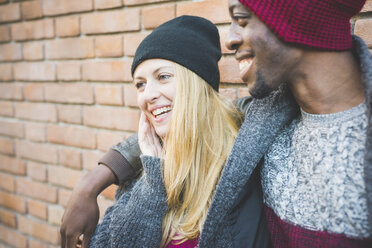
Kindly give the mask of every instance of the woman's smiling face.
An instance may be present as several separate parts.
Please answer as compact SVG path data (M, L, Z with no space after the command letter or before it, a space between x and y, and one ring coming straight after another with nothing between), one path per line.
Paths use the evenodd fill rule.
M162 59L149 59L138 65L134 73L134 83L137 90L137 101L140 108L154 128L159 137L164 138L167 132L168 124L172 111L176 87L175 69L173 62Z

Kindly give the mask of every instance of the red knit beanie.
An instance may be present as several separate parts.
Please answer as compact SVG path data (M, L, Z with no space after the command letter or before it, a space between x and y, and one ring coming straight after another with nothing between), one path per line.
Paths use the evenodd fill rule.
M308 46L329 50L346 50L352 48L352 40L350 26L350 18L359 13L366 0L238 0L244 5L266 24L278 37L287 42L301 44Z

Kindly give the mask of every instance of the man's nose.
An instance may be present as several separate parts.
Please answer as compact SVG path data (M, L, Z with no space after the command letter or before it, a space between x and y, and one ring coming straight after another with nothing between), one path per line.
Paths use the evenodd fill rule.
M239 47L242 42L242 37L241 39L240 33L239 35L231 25L229 31L227 35L227 37L225 42L225 46L230 50L235 50ZM234 24L230 24L232 25Z

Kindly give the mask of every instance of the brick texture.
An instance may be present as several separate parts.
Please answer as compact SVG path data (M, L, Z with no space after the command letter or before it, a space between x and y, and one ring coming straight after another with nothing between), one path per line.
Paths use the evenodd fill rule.
M0 23L3 22L16 21L21 19L20 3L14 3L14 4L4 5L5 6L0 6Z
M227 6L229 0L19 0L0 0L0 247L49 248L60 247L59 227L61 218L71 195L73 188L81 177L89 171L97 167L97 162L111 146L137 131L140 112L137 105L137 91L133 84L130 68L136 50L141 41L156 27L177 16L187 14L203 16L215 23L219 30L223 56L219 64L222 84L220 91L223 98L234 99L250 94L240 79L238 65L233 55L224 45L230 22ZM354 17L352 24L354 33L362 37L372 51L372 0L367 0L361 14ZM101 216L113 202L115 185L101 193L98 201Z
M22 10L22 18L25 19L32 19L39 18L43 16L42 3L41 1L37 0L35 1L33 1L23 2L21 6Z

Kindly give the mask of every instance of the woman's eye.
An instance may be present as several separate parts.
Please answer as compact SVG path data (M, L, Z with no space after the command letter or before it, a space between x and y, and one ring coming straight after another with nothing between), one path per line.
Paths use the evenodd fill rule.
M160 74L158 78L160 79L158 80L168 80L171 76L172 75L166 74Z
M135 85L135 87L139 90L145 87L145 82L136 82Z

